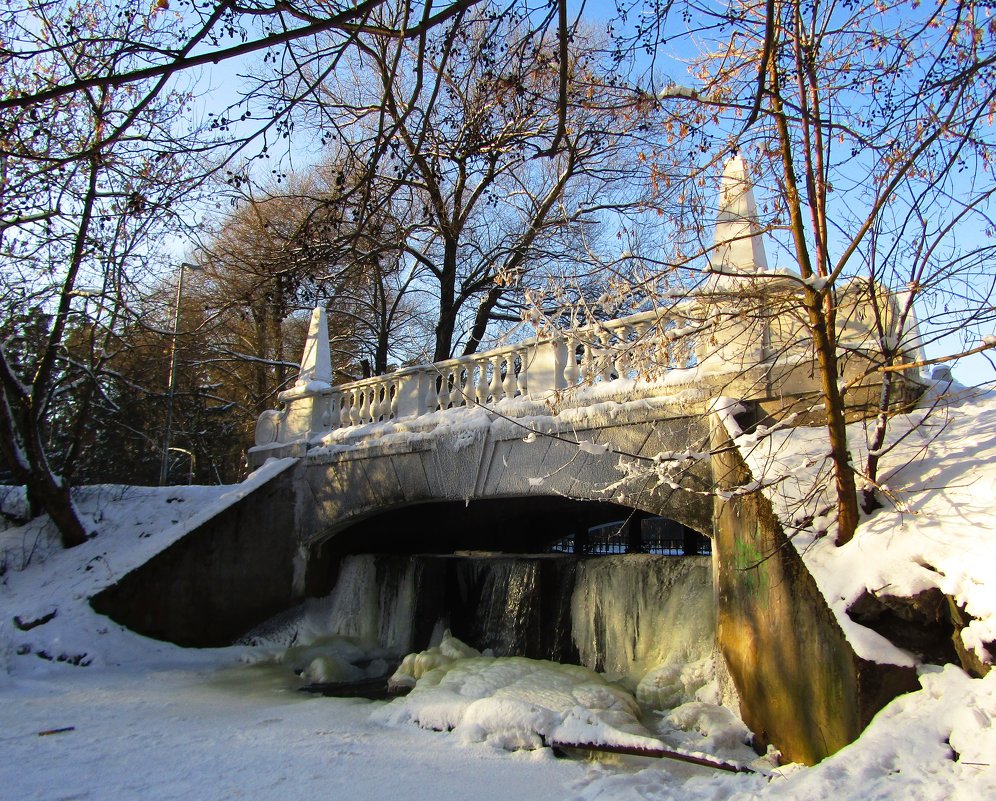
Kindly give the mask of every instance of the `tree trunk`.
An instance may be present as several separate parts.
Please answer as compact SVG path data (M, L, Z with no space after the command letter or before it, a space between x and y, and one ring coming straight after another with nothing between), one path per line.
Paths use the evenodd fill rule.
M435 348L433 358L434 362L443 361L451 357L457 314L459 309L456 298L457 252L457 239L447 237L444 243L443 267L440 277L439 319L436 328Z
M477 352L485 333L495 307L504 292L504 288L496 283L489 291L487 295L479 305L469 339L463 351L464 355L471 355Z
M859 515L856 487L848 450L844 401L838 383L838 364L835 345L836 338L828 322L824 294L832 291L832 284L818 292L808 285L804 289L803 305L807 316L820 374L820 382L834 474L838 517L836 544L841 546L852 539L858 525ZM784 172L786 203L790 217L790 226L802 279L810 279L814 274L806 237L797 177L792 152L792 142L780 94L777 59L772 59L769 76L772 108L781 146L781 159Z
M45 453L40 423L33 411L30 395L11 370L5 354L0 346L0 450L15 479L26 487L32 515L36 516L46 511L59 530L63 546L70 549L87 541L86 533L75 511L68 484L51 472Z

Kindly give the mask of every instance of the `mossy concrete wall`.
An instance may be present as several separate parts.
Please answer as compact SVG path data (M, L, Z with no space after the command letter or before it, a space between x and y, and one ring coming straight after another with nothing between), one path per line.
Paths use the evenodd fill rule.
M898 694L918 688L914 669L880 665L861 659L854 652L797 551L784 534L766 498L759 492L716 499L713 554L717 609L717 640L740 698L742 717L757 737L759 746L775 745L787 760L812 765L856 739L877 711ZM715 453L713 469L718 489L746 486L752 477L718 418L713 420L712 444Z

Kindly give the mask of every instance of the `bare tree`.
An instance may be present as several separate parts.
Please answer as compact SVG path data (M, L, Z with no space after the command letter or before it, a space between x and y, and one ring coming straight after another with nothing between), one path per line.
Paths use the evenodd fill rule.
M73 510L66 476L71 473L90 403L100 386L92 380L106 362L109 332L114 332L138 268L146 258L155 235L177 219L178 201L190 188L180 153L188 144L170 128L171 115L185 98L170 92L137 104L133 91L99 83L71 95L47 95L47 87L63 82L86 83L87 77L120 63L119 46L136 24L126 17L108 18L71 5L22 3L0 15L0 38L12 48L0 61L0 77L7 101L29 95L46 96L34 104L10 104L3 113L0 143L0 258L3 262L2 301L8 316L34 309L44 315L45 329L31 350L0 348L0 449L15 478L26 485L34 512L46 510L57 524L67 547L84 542L86 534ZM51 426L75 429L59 465L53 465L45 443ZM74 381L90 382L85 392L76 394L75 414L57 413L66 385ZM73 352L66 348L71 331L78 338ZM81 36L93 46L80 47Z
M609 206L637 165L626 131L636 126L637 118L624 119L604 99L611 91L608 69L595 49L572 39L565 50L570 89L565 98L561 93L562 57L556 32L531 25L522 13L502 14L499 6L485 2L414 44L378 33L359 35L350 68L324 75L310 121L363 168L353 191L360 214L356 230L362 231L364 214L377 226L390 207L394 241L377 232L383 257L400 263L411 279L405 288L429 298L435 307L432 359L449 358L457 348L468 354L477 350L492 323L519 320L522 288L536 276L552 274L558 265L586 260L585 237L595 238L602 206ZM396 16L381 25L401 25ZM565 112L569 124L565 134L562 124Z
M692 90L656 92L660 102L682 107L676 141L695 142L701 155L691 160L661 150L650 155L649 168L663 179L657 201L664 209L691 209L677 218L673 267L715 271L722 260L708 233L695 219L711 192L719 162L736 152L745 155L758 191L761 226L774 250L776 264L794 274L793 305L771 300L764 318L796 321L812 343L818 367L822 412L829 435L837 511L837 542L849 541L859 520L858 490L863 489L866 508L873 504L878 460L886 447L886 430L905 371L918 367L922 345L934 342L946 359L979 345L993 322L992 220L988 205L994 189L992 111L996 104L995 52L986 10L974 2L941 2L916 10L903 3L810 3L791 0L734 3L712 10L691 3L682 7L694 28L703 55L692 65ZM863 402L859 386L873 375L881 382L878 417L869 436L870 457L863 467L855 463L844 424ZM667 22L639 26L620 48L639 44L660 55L660 44L678 30ZM742 274L747 283L778 298L785 274ZM866 374L841 381L848 348L867 360ZM869 324L871 334L842 348L849 330ZM856 320L859 295L872 319ZM964 340L950 344L955 332Z
M299 93L283 99L253 124L245 102L212 115L213 139L178 134L189 98L177 92L179 76L186 71L255 53L265 54L281 76L296 68L289 44L306 40L321 42L323 56L336 61L353 48L359 35L380 35L400 41L418 41L478 2L459 0L443 5L405 5L404 24L386 28L372 16L387 0L346 3L307 0L191 3L153 3L150 8L83 6L71 0L11 0L0 13L0 184L4 262L2 299L11 317L36 307L49 326L37 352L23 355L27 361L0 360L0 445L12 472L28 485L34 510L46 509L58 523L67 545L79 544L85 535L73 510L66 481L56 475L45 449L43 431L51 419L56 387L62 381L67 331L88 332L91 364L75 366L91 382L119 322L129 315L126 295L136 289L135 263L154 262L151 222L179 221L182 197L198 182L184 177L201 155L213 154L211 165L196 172L229 171L233 181L242 180L239 156L266 157L275 140L287 138L292 128L290 115L314 86L299 84ZM100 324L71 326L71 319L104 314ZM85 427L88 402L84 399L73 425ZM70 472L76 447L71 446L61 469Z

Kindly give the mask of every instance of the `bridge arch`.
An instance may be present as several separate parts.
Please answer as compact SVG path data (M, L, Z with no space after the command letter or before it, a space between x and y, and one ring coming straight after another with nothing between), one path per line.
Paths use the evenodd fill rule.
M368 441L310 453L295 469L296 532L303 559L320 553L326 541L339 540L334 549L351 548L348 539L385 540L395 552L415 552L436 546L536 552L588 521L591 526L626 518L631 514L664 517L711 537L713 511L711 459L689 460L670 484L652 469L652 456L663 451L700 453L708 441L708 416L685 409L683 415L661 416L660 410L638 405L633 409L618 408L611 421L601 420L540 433L506 425L500 419L456 433L448 426L391 442ZM453 529L461 525L479 529L476 536L459 537ZM496 521L506 521L503 535L494 534ZM624 464L638 467L627 474ZM522 522L540 523L523 528Z

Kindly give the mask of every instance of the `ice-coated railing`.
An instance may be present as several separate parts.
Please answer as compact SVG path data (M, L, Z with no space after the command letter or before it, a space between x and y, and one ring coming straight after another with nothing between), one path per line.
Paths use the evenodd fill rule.
M710 325L695 301L676 303L665 315L656 310L540 336L484 352L430 364L408 367L386 374L335 386L320 381L304 380L305 366L297 385L279 395L285 409L263 412L256 426L256 447L294 442L321 432L379 422L408 420L437 411L475 405L488 407L510 398L542 400L568 388L627 378L646 378L651 371L693 366L702 356L695 353L696 334Z
M481 353L413 367L335 387L330 390L331 428L415 417L437 411L469 405L489 406L512 397L542 398L565 388L626 377L636 378L651 364L686 368L695 362L689 338L702 326L673 312L664 318L654 310L545 337L537 337Z

